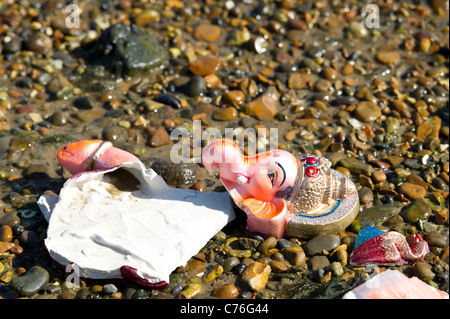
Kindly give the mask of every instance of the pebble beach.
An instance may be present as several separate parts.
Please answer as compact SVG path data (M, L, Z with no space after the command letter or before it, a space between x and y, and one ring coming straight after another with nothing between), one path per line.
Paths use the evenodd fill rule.
M0 299L336 299L368 280L374 273L394 268L409 277L415 276L431 286L449 293L449 0L380 1L368 4L364 1L254 0L180 0L18 1L7 0L0 3ZM226 191L217 176L208 174L191 142L190 163L175 163L170 160L170 150L179 140L170 136L178 129L190 132L192 141L195 135L194 122L201 124L201 134L215 127L224 133L228 127L237 135L251 129L256 135L245 138L241 147L245 154L252 154L251 142L256 142L259 150L269 150L271 140L277 140L277 147L296 154L311 153L328 158L334 168L355 182L359 194L360 212L351 225L337 233L308 238L266 238L246 230L246 214L235 206L236 218L208 241L200 251L171 274L169 286L163 290L152 290L122 279L106 280L80 279L79 286L67 279L69 274L49 257L44 244L48 225L36 203L41 195L57 195L71 174L57 162L56 153L65 145L82 139L103 139L133 154L163 177L169 186L203 191ZM359 231L368 226L405 235L421 234L431 248L422 260L398 266L354 267L348 261Z

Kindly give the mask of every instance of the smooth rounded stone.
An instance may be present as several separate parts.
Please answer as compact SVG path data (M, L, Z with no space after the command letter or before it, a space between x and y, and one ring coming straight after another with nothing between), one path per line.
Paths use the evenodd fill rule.
M50 277L49 273L43 267L39 266L33 266L25 275L16 277L11 280L9 286L22 295L27 296L32 296L45 286L48 282Z
M317 81L316 81L314 85L314 90L318 92L322 92L327 91L331 88L331 82L325 79L321 79Z
M360 202L360 204L364 205L368 204L372 201L373 197L373 193L371 189L367 187L362 187L359 191L358 193Z
M215 110L212 116L213 119L219 121L229 121L234 120L238 118L238 112L235 107L229 106L231 107L223 108Z
M213 42L217 40L220 36L221 32L221 28L219 26L207 24L203 24L196 27L193 33L193 35L197 40L209 42Z
M386 174L381 170L377 170L373 172L371 177L373 182L379 184L377 183L382 183L386 181Z
M178 296L179 299L191 299L202 292L203 289L201 285L197 283L189 283L181 292Z
M17 213L18 212L10 212L12 213L7 213L1 217L0 218L0 224L1 226L6 225L13 227L21 224L21 221Z
M196 97L202 95L206 89L206 83L203 77L199 76L193 76L186 84L184 88L184 90L185 94L191 97Z
M112 74L123 76L124 75L132 75L149 70L166 66L169 61L169 54L167 49L159 43L158 39L153 34L147 30L144 31L135 25L126 25L119 23L112 25L103 31L98 39L96 40L90 53L89 60L94 65L96 64L101 65L110 70Z
M101 292L104 294L114 294L118 292L119 291L117 287L113 284L107 284L102 287Z
M225 92L223 95L223 99L225 103L228 103L234 105L235 107L239 107L243 105L245 101L245 94L240 90L232 90Z
M190 274L192 276L202 273L206 270L206 267L205 262L202 261L194 258L191 258L186 265L186 267L185 267L189 275Z
M407 104L403 100L397 99L398 100L394 100L391 105L392 105L393 109L394 109L399 112L402 116L403 117L410 118L411 116L410 112L409 112Z
M330 265L330 263L327 257L322 255L315 255L317 256L313 256L310 260L311 266L313 271L324 268Z
M340 262L336 261L338 262L332 262L329 267L328 267L334 276L339 277L343 275L344 273L344 271Z
M86 110L91 110L95 107L94 106L91 100L88 96L81 96L83 97L76 98L73 103L76 108Z
M38 233L30 230L25 230L25 231L21 233L20 238L19 236L21 243L33 247L39 247L41 241L40 236Z
M206 283L204 284L211 282L215 280L222 274L224 270L222 266L220 265L216 265L216 266L205 273L203 277L203 283Z
M270 263L271 271L275 273L281 273L287 271L291 266L285 261L272 260Z
M189 64L189 70L195 75L200 76L204 76L215 72L218 68L220 64L220 62L216 57L209 55L211 56L201 57L194 61Z
M237 265L241 262L240 261L237 257L228 257L223 263L222 265L223 269L224 272L226 273L230 271Z
M263 254L271 249L276 247L277 243L277 239L274 237L268 237L264 242L259 245L258 250L259 252Z
M326 80L333 81L337 78L338 74L338 73L334 68L330 67L327 67L322 70L322 75Z
M401 58L400 54L398 52L394 51L391 51L387 52L379 52L376 56L376 60L381 63L391 65L395 65L399 63Z
M293 246L296 246L296 244L291 241L284 238L282 238L278 240L277 244L277 248L280 250Z
M215 288L213 291L212 295L217 298L222 299L232 299L237 298L239 294L239 290L237 288L234 284L227 284L220 287Z
M68 120L68 119L65 113L58 111L57 111L52 115L51 119L51 123L54 125L59 126L63 126L67 124Z
M11 227L7 225L4 225L0 227L0 241L5 242L11 242L11 241L13 237L13 232Z
M380 107L374 103L370 101L363 101L359 103L358 104L356 108L355 113L355 114L359 120L364 121L362 122L368 123L373 122L380 118L382 114L381 111Z
M248 266L242 273L241 278L242 283L250 289L254 291L259 291L263 289L266 285L268 281L269 276L271 272L271 268L269 265L258 262L254 262Z
M261 95L255 99L247 103L242 107L242 111L249 116L253 116L262 121L272 120L274 118L278 111L277 107L277 103L279 99L279 93L275 90L269 91Z
M4 253L9 250L15 247L13 243L6 242L0 241L0 253Z
M413 202L405 208L402 210L401 215L408 223L415 223L419 221L420 220L426 221L432 215L432 211L430 207L426 202L425 200L421 199L420 199Z
M113 142L118 140L120 138L121 134L120 129L114 126L106 126L102 131L102 139L104 140Z
M427 189L427 185L425 181L419 176L415 174L412 174L407 177L406 182L422 186L425 189Z
M325 234L327 235L322 235L315 237L308 241L306 245L306 252L307 252L309 256L313 256L317 254L321 254L323 250L324 250L329 252L340 245L340 240L339 236L332 234Z
M358 174L363 174L367 176L371 176L372 172L373 174L374 169L371 165L361 161L353 157L347 157L340 160L339 159L339 164L351 171L350 172Z
M288 88L293 89L307 89L312 81L312 77L310 74L301 72L294 72L289 75L288 82Z
M448 191L449 187L445 181L441 178L439 177L435 177L432 181L432 185L438 189L445 191Z
M369 35L369 32L365 26L361 23L357 21L352 21L354 22L350 23L349 29L352 35L357 38L363 38Z
M426 282L434 279L435 275L430 264L423 262L419 262L415 264L414 264L413 268L416 276Z
M439 116L434 116L427 119L417 127L416 134L418 141L425 142L427 138L431 139L431 140L435 139L439 139L439 134L442 124L442 120Z
M362 210L358 215L351 225L354 232L358 232L362 229L369 226L374 226L382 222L399 213L403 206L400 204L387 204L375 206Z
M45 54L49 52L53 47L53 43L52 39L48 36L44 34L41 33L33 36L29 38L26 44L27 49L34 52L42 54Z
M419 185L406 182L401 185L399 189L399 193L402 194L408 198L412 200L416 200L421 199L425 197L427 193L426 189Z
M295 266L305 264L306 260L306 255L304 251L301 246L295 245L293 246L286 247L281 250L281 252L286 260L287 261L292 265Z
M447 244L447 242L444 236L443 236L439 233L435 231L432 231L426 235L425 239L428 243L430 246L434 246L444 248Z
M167 131L163 126L159 126L156 130L152 135L147 143L147 145L153 147L157 147L165 145L168 145L170 142L170 136Z

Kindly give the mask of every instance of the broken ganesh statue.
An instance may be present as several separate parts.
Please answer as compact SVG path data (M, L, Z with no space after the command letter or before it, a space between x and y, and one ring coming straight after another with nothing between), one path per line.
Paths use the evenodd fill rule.
M146 169L137 157L123 150L113 147L111 142L104 142L100 140L85 140L68 145L59 151L57 158L61 165L75 175L66 181L58 196L41 196L38 205L49 223L45 245L52 259L63 266L70 265L79 277L99 279L125 278L152 289L163 289L168 286L170 274L179 266L183 266L220 230L229 222L234 219L234 212L228 194L224 192L200 192L190 189L170 188L158 174L150 168Z
M267 237L272 236L280 238L284 235L291 237L314 237L322 234L339 232L347 227L354 220L359 210L359 200L356 188L352 181L344 175L330 168L332 163L326 158L309 154L302 154L298 157L284 150L274 150L250 156L244 156L237 145L226 139L219 139L212 142L203 149L202 161L207 170L211 173L217 170L220 172L220 179L234 201L247 215L247 230L258 232Z

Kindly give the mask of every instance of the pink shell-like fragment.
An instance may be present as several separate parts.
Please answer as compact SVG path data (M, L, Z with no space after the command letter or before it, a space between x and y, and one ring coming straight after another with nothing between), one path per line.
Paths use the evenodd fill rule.
M427 242L423 240L421 236L415 236L414 238L410 238L409 242L414 245L410 247L407 239L401 234L397 232L391 231L372 238L362 243L353 250L350 256L349 260L352 265L377 264L380 265L398 265L420 260L422 259L429 250Z
M449 299L448 294L427 284L416 277L409 278L397 270L387 270L375 276L364 283L358 286L343 296L343 299Z

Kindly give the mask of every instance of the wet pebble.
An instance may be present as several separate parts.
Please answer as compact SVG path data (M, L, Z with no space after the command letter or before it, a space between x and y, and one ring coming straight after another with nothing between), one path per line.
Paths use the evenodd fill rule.
M103 294L114 294L118 292L119 291L117 287L113 284L107 284L103 286L101 290Z
M313 256L317 254L321 254L323 250L330 252L331 251L335 248L340 245L340 240L339 236L332 234L328 234L326 235L322 235L312 238L314 239L309 240L307 244L306 245L306 252L307 252L309 256Z
M203 277L203 283L208 283L215 280L222 274L224 270L222 266L220 265L216 265L216 266L205 273Z
M435 275L433 271L432 270L432 265L429 264L424 262L419 262L415 264L414 265L413 269L416 276L424 281L429 281L434 279Z
M358 38L363 38L367 36L368 36L369 32L366 27L362 23L355 21L350 24L349 28L352 35Z
M425 240L427 241L429 245L443 248L444 247L447 245L447 242L445 238L439 233L435 231L432 231L426 235Z
M426 193L426 189L419 185L414 184L406 182L401 185L398 192L404 195L408 198L414 200L421 199L425 197Z
M237 265L241 262L240 261L237 257L229 257L223 262L222 267L223 265L223 271L226 273L230 271Z
M415 201L402 210L401 215L407 222L411 223L415 223L419 221L420 220L426 221L431 216L432 212L430 206L422 199Z
M373 193L371 189L367 187L362 187L358 192L360 203L363 205L365 205L371 202L373 198Z
M44 54L48 53L53 47L53 43L51 38L48 36L44 34L38 34L33 36L27 41L26 46L29 50L37 53Z
M274 237L269 237L262 243L260 245L257 250L263 254L270 250L271 249L275 248L277 244L277 239Z
M202 95L206 89L206 84L204 78L200 76L194 76L186 83L184 91L185 91L185 94L191 97L196 97Z
M257 118L261 121L265 121L273 119L278 112L276 104L279 98L279 94L275 92L273 94L267 93L262 95L251 101L243 106L243 112L250 116L253 116Z
M310 260L311 266L313 271L324 268L330 265L330 263L327 257L322 255L315 255L317 256L313 256Z
M12 229L11 227L7 225L4 225L0 227L0 241L5 242L11 242L12 238L13 238L13 234Z
M391 52L380 52L376 55L376 59L381 63L391 65L395 65L399 63L401 58L400 54L398 52L394 51L389 51Z
M386 181L386 175L383 171L379 170L377 170L373 172L371 177L374 183L382 183Z
M195 75L200 76L204 76L215 72L218 68L220 64L220 62L216 57L212 56L208 56L204 57L201 57L194 61L189 64L189 70Z
M166 145L170 143L170 136L167 131L164 127L160 126L156 130L152 135L147 144L152 147L158 147L164 145Z
M380 107L375 104L375 103L368 101L364 101L359 103L358 104L356 108L355 113L357 117L357 118L366 123L374 122L382 116Z
M243 272L241 276L241 280L245 286L254 291L259 291L263 289L266 285L268 281L269 276L271 272L271 266L258 262L254 262L248 266Z
M239 291L237 287L233 284L227 284L220 287L214 289L213 293L212 293L214 297L216 297L220 299L232 299L238 297L239 293Z
M22 224L21 223L21 221L16 212L10 212L12 213L7 213L0 217L0 225L7 225L11 227Z
M234 120L238 118L238 112L235 107L234 107L231 106L226 108L215 110L212 116L214 120L221 121L229 121Z
M281 252L286 260L287 261L292 265L295 266L305 264L306 260L306 256L304 250L300 247L302 246L293 245L295 246L291 246L283 248Z
M193 34L196 39L199 40L208 42L212 42L216 41L219 37L221 33L221 30L219 26L207 24L203 24L196 27Z
M33 266L25 275L16 277L12 279L9 286L22 295L27 296L32 296L45 286L48 282L50 277L49 273L43 267L39 266Z
M102 139L104 140L113 142L118 140L120 138L121 134L120 130L117 127L113 126L106 126L102 131Z
M201 285L197 283L189 283L181 292L178 296L179 299L191 299L195 297L197 295L201 293L203 289Z
M62 126L67 124L68 120L68 119L65 113L58 111L57 111L52 115L51 119L51 123L57 126Z

